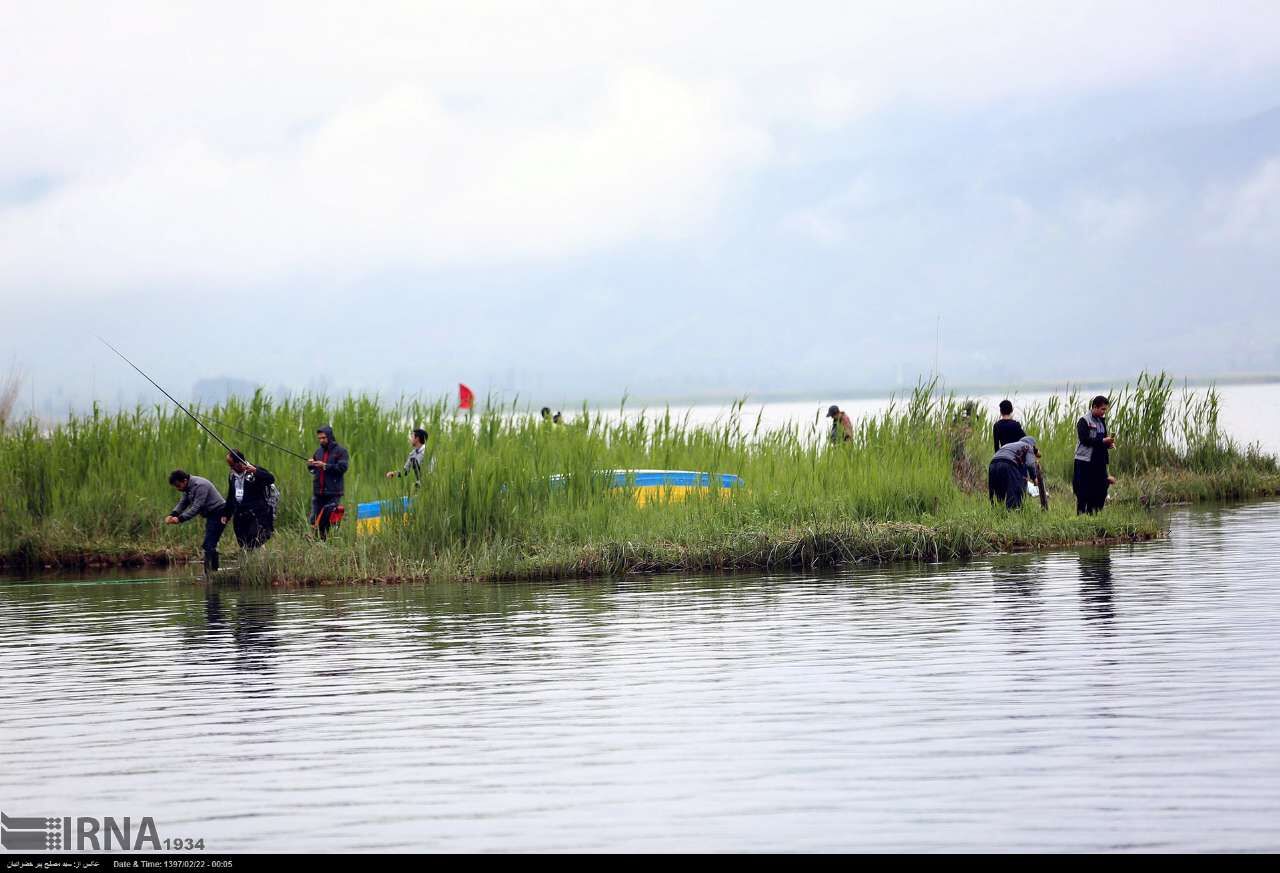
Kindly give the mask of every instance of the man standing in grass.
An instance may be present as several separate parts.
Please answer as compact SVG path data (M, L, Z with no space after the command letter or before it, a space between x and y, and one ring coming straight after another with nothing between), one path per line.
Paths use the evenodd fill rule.
M1099 395L1091 401L1089 413L1079 419L1077 423L1078 445L1074 456L1073 489L1077 499L1077 514L1093 514L1104 508L1110 485L1115 483L1116 479L1108 473L1109 452L1115 445L1114 438L1108 434L1105 418L1109 410L1109 398Z
M332 516L340 503L344 493L344 477L349 465L349 454L346 448L337 443L331 427L323 426L315 431L319 446L307 464L313 479L313 493L309 522L317 531L322 540L327 538Z
M239 546L244 549L256 549L272 536L274 528L274 515L269 498L276 477L265 468L257 467L247 462L242 452L237 449L225 456L230 470L228 481L228 501L223 513L223 523L232 522Z
M428 461L425 457L425 449L428 438L427 432L422 428L416 428L411 432L410 439L412 449L402 469L398 471L393 470L386 473L386 478L390 479L410 475L414 475L414 487L417 488L421 482L422 471L425 465L429 473L434 467L434 458Z
M176 525L190 520L198 515L205 518L205 534L202 546L204 557L204 568L206 575L218 569L219 559L217 547L226 526L224 517L226 502L211 481L202 477L190 475L182 469L175 469L169 476L169 483L182 494L180 501L166 518L164 523Z
M854 430L849 416L836 405L831 405L827 413L827 417L832 419L832 426L830 438L833 443L851 442L854 437Z
M1037 459L1040 454L1034 438L1025 436L1016 442L1007 444L998 449L989 465L988 476L989 501L1000 499L1008 509L1020 508L1027 490L1027 483L1034 480L1038 474Z
M1006 398L999 403L1000 419L993 425L994 450L998 451L1002 446L1021 440L1026 434L1020 422L1013 419L1013 404Z

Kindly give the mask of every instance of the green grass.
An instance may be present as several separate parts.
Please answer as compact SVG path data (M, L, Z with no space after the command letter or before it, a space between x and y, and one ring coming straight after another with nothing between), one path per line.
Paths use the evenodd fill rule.
M242 563L246 580L296 582L386 579L560 577L624 572L822 567L854 560L934 560L1069 543L1152 537L1161 529L1141 504L1279 492L1276 459L1235 444L1217 430L1217 397L1212 391L1178 397L1163 374L1116 393L1112 421L1119 443L1112 470L1122 477L1115 504L1095 518L1077 519L1068 484L1081 398L1060 398L1026 413L1027 430L1041 439L1050 476L1051 513L1029 506L1019 514L988 506L982 485L991 451L989 418L926 384L879 415L858 422L853 444L828 445L822 418L769 432L735 414L712 426L696 426L668 412L617 418L584 409L563 427L549 426L513 406L490 404L474 415L456 414L441 400L301 397L274 402L264 394L199 412L309 455L315 426L329 422L352 455L346 502L399 497L405 480L388 482L382 474L404 462L409 428L425 426L437 467L416 495L415 512L360 537L349 522L325 544L310 541L305 527L311 480L300 461L225 431L227 440L278 475L284 496L275 540ZM99 409L44 429L30 421L0 431L0 450L10 462L0 468L0 554L9 564L159 562L192 556L199 544L198 524L167 528L160 522L178 497L166 482L175 466L225 484L224 450L177 411L160 405L111 415ZM624 492L608 490L592 471L625 468L671 468L737 473L747 484L727 497L715 494L658 506L640 506ZM567 487L551 488L553 474L570 474Z

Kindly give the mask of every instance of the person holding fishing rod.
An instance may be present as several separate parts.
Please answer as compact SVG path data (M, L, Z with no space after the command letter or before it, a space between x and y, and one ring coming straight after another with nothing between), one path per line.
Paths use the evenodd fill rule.
M331 522L341 515L338 511L344 491L344 477L349 465L349 452L335 440L332 427L326 425L315 430L319 446L307 464L313 479L313 493L309 521L317 531L321 540L326 539Z
M276 483L274 475L265 468L250 464L239 449L232 449L225 458L230 470L228 477L228 498L221 519L224 526L229 522L233 524L237 541L242 549L250 550L258 548L272 536L274 531L274 511L271 505L272 486Z

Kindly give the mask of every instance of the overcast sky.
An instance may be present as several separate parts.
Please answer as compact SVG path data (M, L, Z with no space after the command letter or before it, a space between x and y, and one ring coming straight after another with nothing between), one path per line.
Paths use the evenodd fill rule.
M182 395L202 379L229 377L272 387L445 392L459 381L553 405L591 398L846 392L896 387L937 366L956 385L1125 376L1145 366L1198 375L1280 371L1280 11L1273 2L761 3L29 3L4 0L0 44L0 366L20 365L39 401L131 400L147 386L92 339L101 332Z

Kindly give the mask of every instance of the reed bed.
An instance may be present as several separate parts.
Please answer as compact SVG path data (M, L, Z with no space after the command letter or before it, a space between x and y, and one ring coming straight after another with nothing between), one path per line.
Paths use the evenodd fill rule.
M283 493L275 540L241 563L245 580L297 582L385 579L560 577L649 571L817 568L861 560L935 560L1066 543L1145 538L1159 534L1159 523L1136 504L1113 506L1095 518L1077 519L1067 485L1082 397L1067 396L1026 412L1025 425L1044 445L1053 501L1050 513L991 508L978 485L991 452L986 414L927 382L877 415L857 421L852 443L828 444L823 418L767 431L735 410L712 425L695 425L671 412L610 415L584 408L562 426L551 425L513 404L490 401L475 413L456 413L442 399L302 396L273 400L264 393L196 411L254 462L276 473ZM49 427L21 421L0 431L0 449L9 462L0 469L0 557L17 565L165 562L190 557L199 543L197 526L164 527L162 519L177 498L166 477L177 466L225 485L224 451L178 411L160 405L110 413L98 407ZM1274 493L1280 483L1275 460L1218 433L1216 393L1176 395L1163 373L1116 392L1113 420L1120 447L1113 466L1134 483L1148 481L1151 494L1120 492L1121 497L1161 500ZM305 524L311 481L302 462L236 434L235 427L308 455L320 424L330 424L351 453L345 502L400 498L407 480L383 476L403 462L410 427L426 427L435 468L414 492L414 512L387 519L377 533L356 536L353 513L327 543L312 542ZM641 506L624 490L610 489L596 471L634 468L686 469L740 475L744 487ZM956 476L959 458L972 474ZM228 532L223 551L235 548Z

